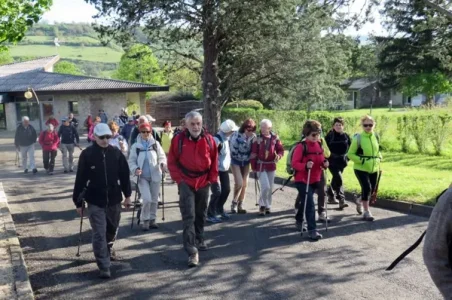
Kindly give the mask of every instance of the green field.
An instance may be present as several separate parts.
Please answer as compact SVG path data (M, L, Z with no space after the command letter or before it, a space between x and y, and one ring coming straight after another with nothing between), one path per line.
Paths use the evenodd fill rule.
M95 38L88 36L67 36L69 37L65 37L59 38L59 40L60 44L64 45L65 42L89 43L92 43L100 45L101 44L99 40ZM28 42L52 42L54 41L54 37L50 36L26 36L23 41L18 45L25 44Z
M75 59L98 62L113 63L119 62L122 54L122 52L113 50L113 49L106 47L86 47L64 46L58 47L47 45L18 45L16 46L11 46L10 49L11 56L16 57L20 57L25 56L42 57L46 56L59 55L63 58L71 59Z

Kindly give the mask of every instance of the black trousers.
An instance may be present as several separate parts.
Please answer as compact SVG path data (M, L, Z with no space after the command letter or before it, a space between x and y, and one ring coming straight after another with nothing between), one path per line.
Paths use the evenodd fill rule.
M336 198L341 204L345 202L345 195L343 185L343 179L342 175L345 167L341 166L330 165L329 169L332 175L332 178L330 186L328 188L327 192L328 196L332 198L336 197Z
M314 185L315 189L313 192L317 194L317 198L318 212L319 214L325 211L325 205L326 187L326 183L325 179L324 172L322 172L321 178L320 182L319 182ZM303 196L298 193L295 203L295 208L298 209L301 202L304 201Z
M372 193L375 190L378 176L378 172L373 173L369 173L362 171L358 170L354 170L356 176L358 180L361 187L361 197L362 201L369 201Z
M226 202L231 190L230 186L229 173L221 171L219 173L219 183L211 184L211 195L208 210L208 216L214 216L224 213L224 205Z
M196 191L185 183L183 181L179 186L180 195L179 199L179 203L183 224L183 240L184 248L189 255L197 253L198 251L196 247L196 240L200 241L204 241L204 228L207 212L207 205L210 185L209 185Z
M57 150L49 151L47 151L43 150L43 161L44 169L50 171L48 172L53 172L55 164L55 158L57 155Z

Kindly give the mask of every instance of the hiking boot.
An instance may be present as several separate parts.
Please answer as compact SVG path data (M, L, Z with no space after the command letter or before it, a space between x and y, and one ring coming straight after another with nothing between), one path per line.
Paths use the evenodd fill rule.
M70 168L69 171L70 173L74 172L73 168Z
M334 197L328 196L328 204L339 204L339 200L338 202Z
M266 208L265 210L265 214L271 214L271 209L270 208Z
M225 221L230 219L230 215L225 212L222 212L220 216L221 220Z
M33 174L36 174L38 171L35 167L33 170Z
M238 214L245 214L248 212L244 209L243 208L243 204L244 203L240 202L239 201L237 210Z
M366 221L374 221L374 218L370 211L365 211L367 212L364 212L363 216L363 220Z
M117 254L116 256L116 252L114 248L109 248L110 258L111 261L117 261L118 259Z
M345 208L349 207L349 205L347 203L343 202L339 204L339 210L343 210Z
M148 220L144 221L142 221L144 222L140 224L141 229L144 231L149 231L149 227L150 221Z
M111 276L110 269L108 268L106 269L100 269L99 272L99 277L105 279L111 278Z
M64 173L67 174L69 172L66 170L64 170Z
M296 221L296 222L295 226L297 231L302 232L303 230L303 223L301 222Z
M263 206L261 206L259 210L259 216L265 216L266 212L266 208Z
M217 223L221 223L223 221L215 216L208 216L206 219L207 222L215 224Z
M208 248L204 240L200 241L197 241L197 245L196 246L199 251L207 251L208 249Z
M238 207L238 203L233 201L231 205L231 212L232 214L236 214L238 212L237 207Z
M319 216L318 220L323 223L328 222L330 222L330 220L327 216L325 211L324 211L320 213Z
M355 201L356 205L356 209L357 213L361 215L362 213L363 215L363 209L362 204L361 197L357 197Z
M24 172L25 174L28 173L28 169L25 169Z
M314 241L317 241L323 238L323 236L316 230L314 230L309 233L309 238Z
M191 267L196 267L199 263L199 257L198 253L197 253L190 255L188 261L188 267L193 268Z
M158 229L159 227L157 223L156 224L156 220L150 220L149 223L149 229Z

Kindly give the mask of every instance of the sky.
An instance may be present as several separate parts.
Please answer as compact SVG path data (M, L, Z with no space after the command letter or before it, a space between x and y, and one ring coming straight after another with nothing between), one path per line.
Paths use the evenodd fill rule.
M85 22L89 23L93 22L93 17L97 11L92 5L88 4L83 0L53 0L53 5L49 11L44 14L43 19L49 23L60 22L70 23L75 22ZM381 20L379 13L374 13L375 23L366 23L358 32L353 28L348 29L345 33L352 36L368 36L371 34L386 34L386 32L380 24ZM352 12L359 12L366 0L355 0L354 4L348 9Z

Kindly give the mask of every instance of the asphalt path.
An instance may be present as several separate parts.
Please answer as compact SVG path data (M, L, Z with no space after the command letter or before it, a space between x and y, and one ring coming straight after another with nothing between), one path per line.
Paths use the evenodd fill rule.
M200 266L192 269L187 269L187 257L182 247L182 227L176 187L170 184L165 185L165 222L161 221L163 211L159 210L159 230L145 232L130 228L132 211L123 211L116 248L121 260L112 264L112 280L99 280L90 244L91 234L88 220L84 220L82 254L80 258L76 257L79 223L71 198L75 175L62 173L61 154L57 155L56 175L48 176L42 172L41 151L36 151L37 162L41 172L36 175L24 174L14 163L15 154L10 143L2 139L0 143L0 180L4 186L24 253L36 299L284 299L441 299L427 272L422 260L422 245L391 272L384 271L391 261L415 241L426 227L428 219L380 209L373 210L376 221L372 223L361 222L353 206L341 212L330 206L329 215L332 219L328 232L318 224L325 239L313 243L294 230L293 206L296 190L289 188L275 194L273 200L273 214L258 218L252 179L246 195L247 215L233 215L231 221L206 226L206 237L209 251L200 253Z

